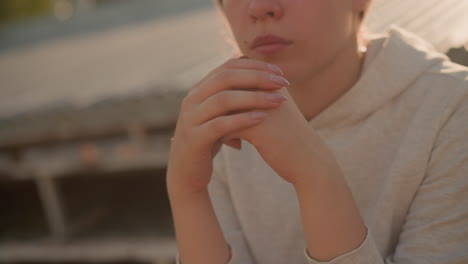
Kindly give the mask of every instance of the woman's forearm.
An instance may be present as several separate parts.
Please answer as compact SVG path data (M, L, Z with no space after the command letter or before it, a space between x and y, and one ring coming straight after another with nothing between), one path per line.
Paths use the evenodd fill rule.
M199 193L181 196L179 192L177 195L168 188L169 197L170 201L179 252L180 260L182 264L222 264L227 263L230 254L228 246L224 238L221 228L217 219L207 190Z
M311 257L319 261L329 261L358 247L364 240L366 236L366 229L345 179L338 171L333 172L315 173L310 182L295 186L300 206L308 252Z

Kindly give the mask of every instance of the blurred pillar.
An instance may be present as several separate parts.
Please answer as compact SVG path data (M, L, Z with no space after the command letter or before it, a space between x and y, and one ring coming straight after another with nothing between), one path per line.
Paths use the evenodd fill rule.
M96 0L74 0L75 11L76 10L78 11L76 12L86 11L94 9L96 5Z
M57 182L55 182L52 176L44 172L40 172L36 180L37 185L41 201L46 214L48 224L53 238L59 241L64 241L66 238L67 232L65 216L65 212L63 204L63 200L60 193L58 189Z

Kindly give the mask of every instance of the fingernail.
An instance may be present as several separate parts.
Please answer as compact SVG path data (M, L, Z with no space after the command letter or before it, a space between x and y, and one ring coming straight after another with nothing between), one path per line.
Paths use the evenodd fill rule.
M289 98L283 95L274 93L275 94L269 94L267 95L271 101L279 103L286 101Z
M252 120L260 120L264 118L265 116L266 118L267 113L265 112L251 112L250 111L249 116Z
M275 72L280 75L284 76L284 74L282 70L277 66L276 65L268 64L268 67Z
M273 83L274 83L282 87L286 86L290 86L289 80L288 82L285 78L284 78L280 76L274 75L270 75L270 77Z

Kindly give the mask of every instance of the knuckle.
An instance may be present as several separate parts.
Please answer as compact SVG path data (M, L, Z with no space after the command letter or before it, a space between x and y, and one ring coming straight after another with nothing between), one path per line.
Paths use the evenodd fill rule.
M197 89L198 89L197 86L198 84L194 86L189 89L186 95L186 97L191 96L195 93L196 93Z
M230 81L232 78L233 71L229 69L224 69L219 72L217 77L224 82L230 82Z
M189 95L185 97L184 97L181 102L181 110L184 110L189 108L192 103L191 100L191 96Z
M216 97L216 104L220 107L222 107L229 106L232 100L231 99L227 91L222 91L218 93Z
M236 64L238 59L234 58L231 58L227 60L224 65L227 66L231 65Z

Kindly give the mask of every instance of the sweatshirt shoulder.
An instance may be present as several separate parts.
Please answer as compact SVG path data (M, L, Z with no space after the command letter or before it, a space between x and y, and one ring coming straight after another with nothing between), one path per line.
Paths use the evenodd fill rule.
M457 130L466 131L468 124L468 67L452 62L447 59L440 63L432 66L426 71L421 76L417 82L419 87L423 90L426 98L430 101L434 111L441 110L438 115L440 128L450 132L449 135L455 134L452 132ZM440 138L444 138L443 133L441 133Z
M418 82L427 88L433 89L435 94L443 93L443 94L456 100L456 97L463 97L468 95L468 67L452 62L448 59L434 65L429 68L418 78Z
M453 62L448 59L446 59L441 62L441 63L433 65L434 66L430 67L426 73L430 75L440 76L444 76L450 79L455 82L462 83L466 83L468 80L468 67L458 64Z
M423 113L424 120L432 120L430 127L436 128L437 132L450 124L449 127L455 126L464 130L467 125L468 120L462 116L467 115L468 103L468 68L462 65L452 62L447 58L433 64L424 70L414 81L410 83L407 92L415 108L419 110L418 113Z
M390 50L399 56L391 56L390 61L395 59L392 57L405 61L405 65L399 70L403 70L403 74L414 74L416 78L416 84L423 82L425 87L437 90L443 89L446 93L457 92L466 92L466 83L468 79L468 67L450 61L449 57L435 48L434 46L427 41L412 33L396 26L392 26L389 32L389 41Z

